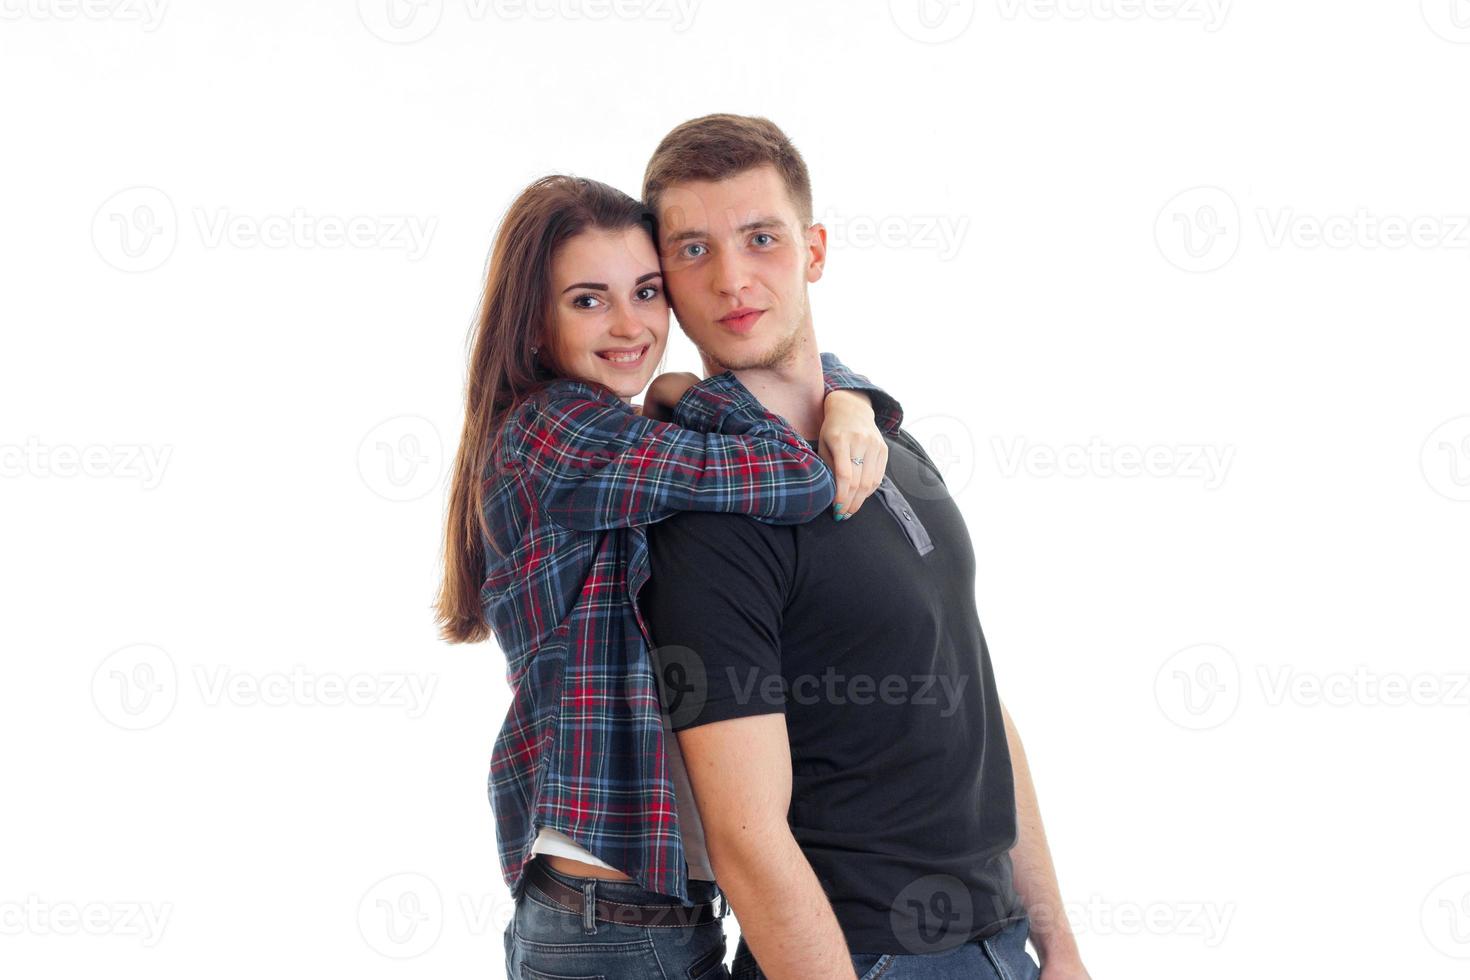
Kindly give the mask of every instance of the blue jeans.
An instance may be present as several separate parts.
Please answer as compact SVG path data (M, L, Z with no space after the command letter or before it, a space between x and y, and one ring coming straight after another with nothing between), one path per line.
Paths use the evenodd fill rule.
M582 916L566 910L537 888L534 881L526 881L505 935L507 977L517 980L730 980L723 962L727 948L722 924L724 903L719 906L722 918L694 926L636 926L596 921L592 933L585 932ZM557 880L581 892L586 882L593 882L595 899L643 905L680 905L676 898L648 891L631 882L569 875L547 866L546 871ZM695 904L713 900L720 892L713 882L690 879L689 897Z
M1003 980L1038 980L1040 968L1026 950L1030 921L1023 918L990 937L973 941L943 952L919 954L883 954L861 953L850 954L858 980ZM732 967L732 980L766 980L742 938L738 944Z

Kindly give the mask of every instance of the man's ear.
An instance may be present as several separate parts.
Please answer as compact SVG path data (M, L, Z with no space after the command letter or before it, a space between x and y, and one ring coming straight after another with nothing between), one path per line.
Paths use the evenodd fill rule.
M824 225L818 222L811 225L806 232L806 242L808 250L808 262L806 274L806 281L811 284L817 281L822 277L827 251L827 232Z

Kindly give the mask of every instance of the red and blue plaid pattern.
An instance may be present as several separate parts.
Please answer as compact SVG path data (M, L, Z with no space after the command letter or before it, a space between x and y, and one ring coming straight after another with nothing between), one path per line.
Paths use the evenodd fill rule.
M516 895L539 827L556 829L648 889L688 902L686 865L665 745L661 703L636 596L649 575L645 526L685 510L733 512L776 524L805 523L832 505L835 483L826 465L781 417L770 412L728 371L695 384L674 408L674 425L649 419L603 388L572 380L559 380L511 410L489 470L485 510L494 541L486 543L487 577L481 590L488 620L505 655L512 702L493 749L489 782L503 878ZM829 354L822 354L825 387L868 391L882 431L895 433L903 417L900 404Z

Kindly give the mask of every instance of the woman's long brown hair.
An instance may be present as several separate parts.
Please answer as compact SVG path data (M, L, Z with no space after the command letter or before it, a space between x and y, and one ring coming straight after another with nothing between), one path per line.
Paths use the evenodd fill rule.
M491 537L485 519L483 503L494 445L506 417L515 406L554 379L566 376L559 365L551 323L551 282L553 257L559 245L590 229L617 231L640 224L652 231L652 216L640 203L608 185L588 179L554 175L535 181L518 196L501 223L491 254L482 300L471 335L464 424L454 465L443 550L444 574L436 604L436 621L443 639L453 643L482 641L491 635L479 597L486 571L484 540Z

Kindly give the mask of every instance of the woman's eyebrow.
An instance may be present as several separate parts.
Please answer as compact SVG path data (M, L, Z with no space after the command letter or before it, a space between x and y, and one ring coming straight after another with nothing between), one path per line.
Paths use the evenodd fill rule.
M601 291L608 291L609 287L607 283L586 282L572 283L560 292L564 293L576 289L587 289ZM658 278L662 276L661 271L652 271L644 274L634 281L635 286L653 278Z

